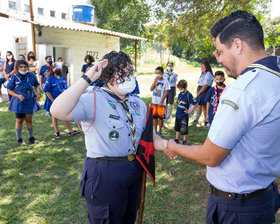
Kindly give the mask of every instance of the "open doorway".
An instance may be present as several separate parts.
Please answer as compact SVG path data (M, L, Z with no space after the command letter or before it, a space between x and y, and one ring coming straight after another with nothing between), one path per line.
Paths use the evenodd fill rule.
M68 85L70 86L71 84L71 72L72 60L71 49L66 47L54 46L53 49L53 58L54 62L57 62L59 58L62 58L63 64L63 70L64 76L67 80Z

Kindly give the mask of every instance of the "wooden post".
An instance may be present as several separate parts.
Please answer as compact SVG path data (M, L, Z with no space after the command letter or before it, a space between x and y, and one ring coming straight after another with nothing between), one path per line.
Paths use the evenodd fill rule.
M147 174L145 170L143 169L142 175L141 192L139 205L138 216L138 224L142 224L144 211L145 198L146 188L146 178Z
M32 0L29 0L30 14L31 24L32 40L33 51L36 57L37 57L36 51L35 38L35 26L33 22L34 22L33 6Z
M135 40L135 71L137 71L137 40Z

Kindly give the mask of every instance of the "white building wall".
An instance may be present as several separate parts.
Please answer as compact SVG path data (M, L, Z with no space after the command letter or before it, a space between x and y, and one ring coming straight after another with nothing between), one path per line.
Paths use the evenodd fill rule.
M68 20L72 20L72 14L73 16L72 10L72 6L74 5L78 5L91 4L90 0L47 0L49 1L41 0L33 0L33 13L35 17L39 16L40 17L50 18L50 10L55 11L55 18L57 19L61 19L61 15L62 13L66 13L66 19ZM29 0L0 0L0 8L2 9L9 10L9 1L17 3L16 4L16 11L24 13L24 5L28 5L29 7ZM42 8L44 13L44 15L38 15L38 8ZM25 13L28 14L30 13Z
M70 75L71 84L72 83L79 79L81 75L81 68L84 63L84 57L88 54L92 54L94 58L98 61L106 54L113 50L119 51L120 49L119 37L108 36L106 35L94 33L77 31L47 27L42 27L42 34L39 38L37 31L36 34L36 40L37 44L45 44L46 48L46 54L53 56L53 47L57 47L60 49L56 53L56 59L60 56L64 58L65 63L70 67L69 71L73 73ZM46 55L42 55L38 52L41 61ZM66 55L59 55L59 52L62 52ZM66 48L62 51L60 48L62 47Z
M17 38L26 37L27 39L26 53L27 52L32 50L32 40L31 27L30 23L20 22L14 19L10 19L2 17L0 17L1 31L1 35L0 33L1 38L0 45L0 50L2 54L2 57L5 57L6 51L12 51L17 59L17 57L18 57L16 49L16 44L15 39Z

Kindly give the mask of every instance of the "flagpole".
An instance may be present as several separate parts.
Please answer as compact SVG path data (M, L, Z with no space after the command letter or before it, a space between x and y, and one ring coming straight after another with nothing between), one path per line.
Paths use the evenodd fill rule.
M142 175L141 192L139 205L138 218L138 224L142 224L143 215L144 209L145 200L146 186L146 178L147 174L145 170L143 168Z

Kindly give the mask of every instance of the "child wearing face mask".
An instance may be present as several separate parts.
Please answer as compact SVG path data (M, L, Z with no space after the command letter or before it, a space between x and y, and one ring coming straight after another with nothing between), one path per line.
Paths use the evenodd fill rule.
M177 99L177 106L175 124L176 139L175 137L174 141L179 144L179 138L180 132L183 137L182 145L186 145L187 144L188 124L189 115L188 114L192 113L195 109L197 105L195 100L193 96L187 89L187 81L185 80L180 80L177 85L177 87L180 91L180 92ZM194 105L191 109L189 108L191 104Z
M21 136L23 123L25 121L28 134L28 142L31 144L38 143L39 141L33 137L33 130L32 119L33 113L39 111L41 108L38 102L40 98L40 94L39 85L38 81L36 77L32 72L28 72L28 65L26 61L22 60L18 60L16 63L16 73L12 75L8 84L7 85L8 93L12 96L11 101L9 106L9 110L15 113L16 117L16 126L15 124L16 132L16 136L17 144L20 146L25 144Z
M167 64L167 69L164 74L163 77L168 80L168 81L170 85L170 90L168 93L166 103L167 103L166 112L166 120L168 121L170 118L172 113L174 100L176 93L176 87L177 77L178 75L174 72L173 67L174 67L174 63L172 61L168 61Z
M62 66L57 64L55 64L55 65L51 67L51 70L49 74L49 78L48 78L44 87L44 91L47 95L43 108L44 109L48 112L50 112L50 108L55 98L57 97L68 88L67 81L62 75ZM58 119L52 116L52 121L54 128L55 132L55 136L56 138L60 138L61 136L58 127ZM64 126L68 129L70 137L72 135L80 134L80 132L73 130L69 122L67 122L63 121Z
M160 137L162 136L162 132L161 132L163 125L163 119L165 118L165 114L166 98L170 89L170 86L168 80L164 79L163 76L163 67L157 67L155 71L156 75L157 75L150 89L153 93L152 98L153 118L153 122L154 128L157 133ZM157 125L159 128L158 133L157 130Z
M206 107L206 113L207 111L206 119L209 124L208 128L209 126L209 129L216 113L219 102L219 100L226 86L224 83L225 79L224 74L222 71L217 71L214 76L214 80L216 84L215 86L210 88L207 94L206 99L207 104Z

